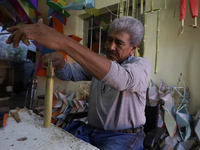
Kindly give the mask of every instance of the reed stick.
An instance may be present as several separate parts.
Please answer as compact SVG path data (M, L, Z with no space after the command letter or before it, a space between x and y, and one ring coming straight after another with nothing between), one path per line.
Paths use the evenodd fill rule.
M124 15L124 4L123 0L120 0L120 8L119 17L125 16Z
M145 13L144 18L144 31L143 44L143 57L145 57L145 53L146 47L145 48L146 40L146 30L147 24L146 26L147 18L147 13Z
M151 0L151 12L153 12L154 8L154 0Z
M160 11L161 10L157 11L157 29L156 44L156 50L155 63L155 67L154 74L157 74L158 70L158 59L159 45L159 41L160 27Z
M166 11L167 7L167 2L168 1L164 0L164 8Z
M43 127L49 127L51 126L52 112L53 95L54 80L53 76L54 78L54 68L52 66L52 62L50 63L49 61L48 66L46 70L47 73L46 78L46 84L45 95L44 110L44 118Z
M136 16L136 7L135 0L132 0L132 17L135 18Z
M143 14L143 0L141 0L140 3L140 14Z
M128 16L129 14L129 0L127 0L126 3L126 14L124 15Z

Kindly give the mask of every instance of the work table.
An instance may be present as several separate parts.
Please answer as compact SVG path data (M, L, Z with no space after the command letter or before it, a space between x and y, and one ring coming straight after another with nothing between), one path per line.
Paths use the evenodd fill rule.
M22 112L18 112L21 122L17 123L11 116L7 118L7 123L5 127L1 128L0 129L0 149L9 150L69 150L95 150L99 149L75 137L71 134L64 130L52 124L51 123L51 127L47 128L43 128L43 118L39 116L34 113L31 114L33 115L29 115L26 110L22 110Z

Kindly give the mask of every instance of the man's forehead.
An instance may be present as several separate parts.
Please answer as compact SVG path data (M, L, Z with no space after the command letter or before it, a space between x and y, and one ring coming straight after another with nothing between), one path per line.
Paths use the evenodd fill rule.
M111 30L108 34L108 38L111 38L121 40L123 41L127 39L128 41L130 37L131 36L127 33L122 31L118 32L114 31Z

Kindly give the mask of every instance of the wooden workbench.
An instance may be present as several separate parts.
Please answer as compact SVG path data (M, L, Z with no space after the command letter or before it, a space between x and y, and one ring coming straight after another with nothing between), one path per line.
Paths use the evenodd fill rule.
M21 122L17 123L12 117L8 117L6 126L2 128L0 128L0 149L5 150L97 150L97 148L83 141L78 139L69 133L62 129L53 125L53 124L48 128L44 128L43 125L43 118L33 113L30 115L24 110L21 111L23 112L17 112L19 113L19 117L21 120ZM19 141L20 138L25 139L27 140L25 140Z

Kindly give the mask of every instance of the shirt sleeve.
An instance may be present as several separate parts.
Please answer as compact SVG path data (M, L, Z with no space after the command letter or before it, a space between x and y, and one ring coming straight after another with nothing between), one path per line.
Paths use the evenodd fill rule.
M113 61L111 61L111 66L108 72L104 78L101 81L115 88L120 91L137 92L147 91L146 90L148 84L148 80L151 68L149 63L146 59L142 58L138 58L126 63L121 65Z
M92 76L83 68L77 63L76 62L72 63L68 63L66 62L64 67L60 70L56 70L55 73L56 77L62 80L73 81L90 81L92 78Z

